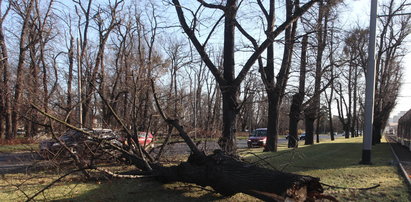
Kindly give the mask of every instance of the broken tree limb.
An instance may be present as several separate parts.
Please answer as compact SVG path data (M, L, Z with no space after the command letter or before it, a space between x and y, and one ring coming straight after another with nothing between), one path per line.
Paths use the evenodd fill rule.
M137 150L140 155L143 159L145 162L144 156L149 159L149 161L153 162L154 160L148 152L139 144L137 140L135 140L134 141L133 136L121 119L112 107L101 93L101 92L97 90L97 91L100 96L100 97L104 103L109 109L112 114L115 118L117 122L121 125L123 129L127 134L130 140L134 142L132 142L137 148ZM151 169L149 164L147 163L146 162L146 166ZM93 87L95 88L94 85ZM135 142L137 141L137 143Z
M128 138L137 148L137 150L140 155L145 163L147 168L149 168L150 171L152 169L145 159L145 157L148 158L149 161L152 162L154 161L153 157L138 143L138 141L133 139L133 136L126 126L120 118L112 107L105 98L100 92L101 91L97 91L104 103L109 109L112 114L115 118L117 122L121 125L124 131L126 131L127 134L129 138Z
M111 142L106 142L106 144L126 155L129 160L137 167L145 171L151 171L152 169L150 163L148 162L144 159L134 153L128 151L116 145L109 143ZM88 136L93 137L95 137L90 133L82 129L76 127L72 125L57 118L50 114L45 112L42 110L37 106L33 104L31 104L31 106L45 116L51 119L52 120L57 122L69 128L82 133Z
M203 157L205 156L204 152L200 151L193 141L188 135L183 128L178 122L178 120L173 119L169 119L162 110L157 97L154 84L154 80L152 79L151 78L151 83L154 99L158 110L161 116L167 123L171 125L178 130L179 134L183 139L189 147L192 152L197 156L199 157Z

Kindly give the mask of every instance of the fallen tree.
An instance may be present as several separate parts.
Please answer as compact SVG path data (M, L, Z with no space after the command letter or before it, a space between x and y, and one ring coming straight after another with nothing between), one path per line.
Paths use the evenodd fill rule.
M137 143L132 138L128 138L130 142L122 147L105 142L106 146L110 146L123 154L122 156L126 158L137 168L136 173L140 176L152 176L163 183L176 182L175 181L193 183L204 187L209 185L217 192L225 196L229 196L239 193L244 193L266 201L282 201L286 200L297 201L312 201L319 198L324 198L323 191L319 178L295 174L259 167L254 164L240 160L237 156L229 155L220 150L215 150L212 154L207 155L197 147L178 122L178 120L170 119L164 114L157 99L154 87L154 83L152 80L153 93L155 98L155 102L160 113L164 120L178 130L179 134L192 151L187 161L174 166L165 166L153 158ZM86 135L91 135L79 128L77 128L41 110L33 104L32 106L38 111L49 118L64 125L69 128L79 131ZM98 169L98 165L90 165L86 163L94 161L76 161L84 164L76 165L80 169L95 169L116 177L122 176L105 170ZM113 109L109 107L113 115L121 125L122 122Z
M216 150L213 154L206 156L199 156L192 154L187 161L176 166L166 167L159 166L154 170L159 180L163 182L172 182L179 181L193 183L202 186L210 186L217 192L225 196L230 196L241 192L258 198L267 201L282 201L287 200L300 201L313 200L322 197L323 188L320 183L320 179L315 177L293 174L259 167L224 154L221 150Z

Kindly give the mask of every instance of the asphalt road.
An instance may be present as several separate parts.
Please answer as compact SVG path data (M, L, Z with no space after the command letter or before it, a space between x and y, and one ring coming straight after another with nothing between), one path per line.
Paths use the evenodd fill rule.
M29 152L21 152L17 153L0 153L0 174L15 173L23 172L28 168L33 165L35 161L40 159L40 157L37 153Z
M29 168L36 162L42 158L36 153L30 152L22 152L20 153L0 153L0 174L14 173L25 172ZM166 149L167 151L164 155L168 157L172 157L177 154L189 154L190 150L188 146L184 143L178 143L174 144L168 145ZM199 149L209 152L220 148L215 140L210 140L208 141L201 141L198 145ZM238 139L237 142L237 148L247 148L247 139ZM325 140L330 138L329 135L320 135L320 141ZM286 143L287 140L284 138L279 138L279 144ZM344 138L340 135L335 138ZM157 151L155 149L154 153Z
M184 143L175 143L177 144L172 144L167 146L167 151L164 155L168 157L171 157L176 154L189 154L190 150L188 146ZM220 149L220 148L215 140L211 140L209 141L201 141L198 145L199 149L202 150L209 152L212 152L213 150ZM238 140L237 141L237 148L247 148L247 139L240 139ZM330 135L320 135L320 142L326 140L330 139ZM283 137L282 137L278 139L278 144L283 144L287 142L287 140ZM343 138L343 136L336 136L336 138ZM155 150L154 153L155 153L159 150ZM314 141L316 141L316 137L315 136ZM305 141L301 139L302 143Z

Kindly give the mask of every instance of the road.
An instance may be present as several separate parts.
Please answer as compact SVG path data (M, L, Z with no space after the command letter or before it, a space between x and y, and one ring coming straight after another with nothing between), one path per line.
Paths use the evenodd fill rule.
M37 153L31 152L20 152L18 153L0 153L0 174L15 173L23 172L35 162L35 161L40 159L39 155Z
M25 172L29 168L35 163L42 158L36 153L32 152L21 152L19 153L0 153L0 174L14 173ZM190 150L188 146L184 143L178 143L176 144L172 144L167 147L167 151L165 154L166 157L172 157L176 155L183 154L189 154ZM201 141L198 145L199 149L210 152L220 148L215 140L209 140L207 141ZM241 149L247 148L247 139L238 139L237 142L237 147ZM320 141L323 140L329 139L329 135L320 135ZM284 138L279 138L279 144L284 144L287 140ZM343 136L338 136L335 138L343 138ZM157 151L155 149L154 153Z
M188 146L184 143L178 143L174 144L168 145L167 149L167 153L165 155L168 157L172 157L173 155L180 154L189 154L190 150ZM202 150L209 152L212 152L213 150L220 149L220 148L215 140L210 140L208 141L201 141L198 145L199 149ZM247 139L241 139L237 140L237 148L242 149L247 148ZM329 140L331 136L323 134L321 135L320 136L320 142L325 140ZM278 139L278 143L280 144L284 144L288 141L283 137L282 137ZM336 136L336 138L343 138L343 136ZM156 149L154 153L157 151ZM315 138L314 141L316 140Z

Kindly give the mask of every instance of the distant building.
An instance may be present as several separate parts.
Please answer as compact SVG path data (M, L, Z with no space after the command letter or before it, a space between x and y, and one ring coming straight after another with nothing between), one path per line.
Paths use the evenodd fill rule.
M393 116L392 120L389 121L392 123L398 123L398 120L408 111L400 111L397 115Z
M387 127L385 128L385 132L389 134L387 135L396 135L397 133L398 123L388 123Z

